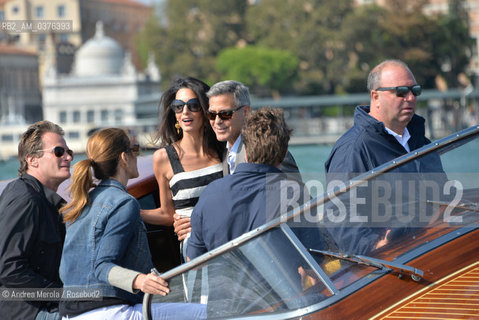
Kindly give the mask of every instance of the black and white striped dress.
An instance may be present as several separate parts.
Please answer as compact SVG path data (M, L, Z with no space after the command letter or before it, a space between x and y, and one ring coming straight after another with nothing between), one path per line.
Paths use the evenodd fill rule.
M204 189L210 182L223 177L223 167L222 163L199 169L185 172L183 167L180 162L178 154L173 146L170 145L165 147L174 174L169 183L170 188L172 193L172 197L176 213L180 215L191 216L192 211L198 200L200 195ZM185 247L187 240L186 238L183 247L183 253L185 253Z

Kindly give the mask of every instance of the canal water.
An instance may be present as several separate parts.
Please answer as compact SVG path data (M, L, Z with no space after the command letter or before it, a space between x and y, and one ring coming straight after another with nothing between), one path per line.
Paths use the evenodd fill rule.
M324 163L326 160L333 145L295 145L290 147L289 150L293 155L296 160L300 170L306 176L310 173L324 172ZM19 164L17 158L10 158L9 160L0 162L0 180L4 180L16 178ZM84 159L85 155L75 155L74 163L79 160Z

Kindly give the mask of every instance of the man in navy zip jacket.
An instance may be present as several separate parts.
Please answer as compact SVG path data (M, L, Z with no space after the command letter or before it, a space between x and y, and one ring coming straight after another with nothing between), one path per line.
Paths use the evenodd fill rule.
M325 164L328 182L335 180L344 182L358 175L430 143L429 139L425 137L425 119L415 114L416 104L416 98L421 92L421 88L417 83L413 74L404 62L397 60L386 60L373 68L368 77L367 87L370 92L370 106L357 106L354 116L354 126L345 133L335 144ZM367 253L372 249L376 249L387 243L391 228L387 225L383 228L372 228L361 226L355 229L343 228L334 232L336 237L341 243L345 243L343 249L352 253ZM400 172L404 178L410 173L426 173L443 172L441 162L437 154L432 154L423 158L400 167L394 172ZM372 199L366 191L368 201Z
M430 143L430 140L425 137L425 119L415 114L416 104L416 98L421 92L421 88L416 82L414 76L406 64L398 60L386 60L374 68L368 76L368 89L370 93L370 106L357 106L354 116L354 126L345 133L335 144L325 164L326 173L347 173L355 175L366 172L391 160ZM434 163L428 168L424 162L418 171L436 171L438 163Z

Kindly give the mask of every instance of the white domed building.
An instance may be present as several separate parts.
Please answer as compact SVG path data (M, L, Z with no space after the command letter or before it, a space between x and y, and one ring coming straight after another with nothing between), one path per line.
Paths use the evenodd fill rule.
M74 69L74 73L78 76L86 77L91 76L118 74L121 74L122 68L124 61L124 54L123 50L117 42L111 38L104 35L103 27L101 22L97 23L97 28L95 36L80 47L76 54Z
M57 74L51 63L47 68L43 81L43 111L44 119L57 123L65 130L65 137L70 148L78 152L85 151L87 138L93 129L104 127L120 127L128 129L137 136L139 142L145 144L158 125L158 112L157 108L160 97L160 72L150 55L148 65L145 71L141 73L136 70L131 60L131 55L123 50L117 42L104 34L102 23L98 21L95 36L86 42L76 52L72 71L69 75Z

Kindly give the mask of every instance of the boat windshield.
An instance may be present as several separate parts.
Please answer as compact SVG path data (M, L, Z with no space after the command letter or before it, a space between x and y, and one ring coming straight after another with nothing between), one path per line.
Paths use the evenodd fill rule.
M206 304L208 318L244 318L278 319L296 317L327 306L387 273L398 273L418 279L423 271L405 265L412 259L478 227L479 216L479 127L473 127L424 147L362 175L336 175L326 176L327 192L291 209L265 225L162 275L169 280L171 292L167 297L145 295L144 316L149 317L151 303L166 302L182 302ZM287 187L297 190L292 182ZM284 197L290 197L291 193L286 192Z

